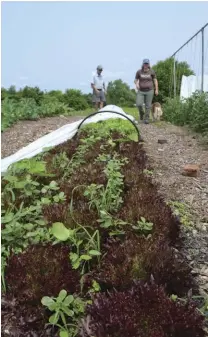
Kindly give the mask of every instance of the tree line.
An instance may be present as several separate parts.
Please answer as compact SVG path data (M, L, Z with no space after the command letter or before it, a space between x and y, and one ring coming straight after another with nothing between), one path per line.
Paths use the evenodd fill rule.
M1 100L4 101L5 99L17 102L27 99L33 100L39 106L44 103L50 102L56 104L60 103L70 109L77 111L84 110L92 106L92 93L84 94L80 90L72 89L66 89L64 93L60 90L44 91L37 87L31 87L27 86L17 91L14 85L9 88L1 88ZM106 104L114 104L122 107L123 106L129 107L134 106L136 98L136 92L126 83L122 81L121 79L109 82L107 89L107 97ZM159 84L159 95L155 98L158 102L163 103L170 97L171 91L171 83L173 72L173 58L169 58L164 61L160 61L152 67L155 70ZM185 62L176 62L177 76L177 95L180 95L180 88L181 80L183 75L188 76L194 74L189 65Z

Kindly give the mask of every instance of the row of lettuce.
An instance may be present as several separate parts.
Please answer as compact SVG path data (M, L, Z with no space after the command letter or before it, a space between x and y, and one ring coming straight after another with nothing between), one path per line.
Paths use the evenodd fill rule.
M143 217L133 221L125 220L118 216L124 202L127 174L124 168L128 165L130 189L135 187L135 197L139 198L136 188L150 188L151 184L149 176L151 172L142 164L145 157L142 147L138 148L137 135L130 122L116 119L89 125L85 127L73 151L68 146L74 147L72 142L46 152L34 158L13 164L2 178L2 288L7 294L21 282L16 281L15 285L7 287L7 270L24 258L29 265L33 260L28 252L29 247L49 247L58 247L59 253L66 248L68 257L66 256L71 269L69 283L78 278L78 284L73 288L80 289L70 293L65 289L61 289L52 296L42 296L41 304L50 311L49 324L58 329L60 337L84 336L135 337L180 337L204 337L203 324L204 316L194 308L190 300L181 299L174 295L167 294L163 287L154 283L151 277L147 283L142 281L145 272L141 264L142 260L134 253L133 258L130 252L140 249L139 245L153 249L154 238L169 237L167 224L159 229L156 224ZM124 246L129 259L130 271L121 269L120 279L126 278L125 272L133 277L126 288L107 291L94 277L94 272L99 271L108 254L114 260L114 253L118 257ZM33 285L33 280L28 272L21 276L27 275L33 299L37 300L36 293L39 284ZM133 220L138 211L133 204L130 212ZM87 290L83 288L86 278L91 275ZM111 273L119 273L119 261L115 266L118 270L109 269ZM95 182L87 183L88 177L95 177ZM38 262L38 255L34 249L32 253ZM49 212L52 221L48 221L46 216ZM133 141L135 155L131 154ZM60 221L54 221L54 215L57 219L57 212ZM130 171L134 164L137 171ZM139 161L140 169L133 161ZM40 272L45 276L44 269ZM123 155L121 149L128 155ZM151 198L150 194L143 196ZM112 280L115 275L109 275ZM57 283L54 277L53 284ZM17 291L19 297L23 296ZM109 264L104 268L110 268Z

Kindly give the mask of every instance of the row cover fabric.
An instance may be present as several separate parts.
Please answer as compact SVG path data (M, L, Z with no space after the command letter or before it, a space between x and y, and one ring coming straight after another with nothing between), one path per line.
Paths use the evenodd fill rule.
M6 172L9 166L14 163L23 159L30 158L44 151L44 148L52 147L61 144L66 141L72 138L76 133L78 127L82 120L81 120L65 125L64 126L40 138L26 146L21 149L14 154L7 157L1 160L1 173ZM90 123L95 123L99 121L106 120L112 118L117 118L126 119L124 116L128 116L132 121L135 121L134 117L125 113L120 107L113 105L108 105L98 111L112 111L112 112L100 113L88 118L83 124L84 125ZM113 113L117 112L121 113L123 116Z
M183 74L182 78L180 94L180 98L182 99L186 99L190 97L195 91L200 91L201 89L201 81L202 77L200 76L190 75L192 76L184 76ZM204 75L204 92L208 92L208 75Z

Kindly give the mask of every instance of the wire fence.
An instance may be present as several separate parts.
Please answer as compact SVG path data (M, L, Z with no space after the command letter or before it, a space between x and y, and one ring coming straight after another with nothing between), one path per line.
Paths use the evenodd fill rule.
M180 93L182 79L183 75L187 76L191 75L195 75L197 82L197 90L201 90L203 92L205 89L205 79L208 75L208 22L194 35L171 56L172 60L172 66L169 93L170 97L174 97ZM191 73L188 69L192 70Z

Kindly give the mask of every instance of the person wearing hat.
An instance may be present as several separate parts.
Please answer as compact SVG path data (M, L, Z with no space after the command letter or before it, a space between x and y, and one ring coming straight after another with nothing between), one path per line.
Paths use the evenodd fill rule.
M154 92L157 97L158 93L158 82L154 70L150 67L150 63L149 59L144 59L143 61L142 68L136 72L135 79L134 84L135 82L137 94L136 103L136 104L138 108L140 116L140 120L147 124L149 123L149 117L151 109L152 102L154 94ZM145 104L145 113L143 107Z
M95 105L96 111L99 107L99 109L103 108L104 102L106 101L105 96L105 82L102 73L103 69L104 68L100 65L97 66L97 71L93 76L91 84L91 88L93 89L93 102Z

